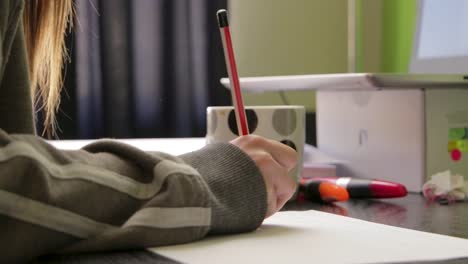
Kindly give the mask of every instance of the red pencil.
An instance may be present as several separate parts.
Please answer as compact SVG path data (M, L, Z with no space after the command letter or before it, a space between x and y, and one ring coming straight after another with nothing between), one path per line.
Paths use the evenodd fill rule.
M235 60L231 37L229 27L227 11L223 9L217 11L218 22L220 30L223 46L225 59L227 70L229 76L231 87L231 96L234 107L236 118L239 135L248 135L249 133L245 110L243 102L237 70Z

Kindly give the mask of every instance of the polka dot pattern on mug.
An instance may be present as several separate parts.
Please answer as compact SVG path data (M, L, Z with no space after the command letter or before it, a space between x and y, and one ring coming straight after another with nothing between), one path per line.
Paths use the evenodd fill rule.
M257 128L258 124L258 117L255 111L251 109L246 109L246 114L249 131L249 133L254 133ZM231 110L229 114L228 121L229 128L234 135L239 135L236 121L235 112L234 110Z
M295 110L291 109L278 109L273 113L272 120L272 124L277 133L284 136L288 136L294 132L297 126L297 119Z
M282 143L292 148L297 152L297 148L293 141L285 139L286 140L279 141Z

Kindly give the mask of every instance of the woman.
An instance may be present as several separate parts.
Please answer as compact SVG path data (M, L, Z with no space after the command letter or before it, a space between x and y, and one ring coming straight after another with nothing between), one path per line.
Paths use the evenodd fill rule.
M256 229L265 218L278 211L292 195L296 185L286 174L294 166L297 158L293 150L279 143L255 136L240 137L228 144L213 144L195 152L176 157L161 153L147 153L127 145L110 141L99 141L76 151L59 151L35 135L33 109L41 109L45 114L45 134L52 135L54 130L54 116L57 109L61 79L61 70L65 51L63 38L72 7L72 0L51 1L37 0L0 0L0 245L2 262L29 260L44 254L137 248L188 242L211 234L244 232Z

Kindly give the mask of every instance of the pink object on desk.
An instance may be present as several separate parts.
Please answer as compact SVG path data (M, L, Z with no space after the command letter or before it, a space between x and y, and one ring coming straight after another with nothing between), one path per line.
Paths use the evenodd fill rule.
M309 162L304 162L303 167L303 169L301 173L301 177L304 178L327 177L336 177L336 165L330 164L319 163Z

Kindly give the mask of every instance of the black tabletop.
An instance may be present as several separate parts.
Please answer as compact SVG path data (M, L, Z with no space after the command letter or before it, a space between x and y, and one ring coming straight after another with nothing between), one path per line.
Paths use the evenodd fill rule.
M441 204L434 202L428 202L421 194L410 194L404 198L388 199L381 199L369 200L371 199L355 200L331 204L324 204L309 202L292 202L286 205L285 210L317 210L351 217L378 223L435 233L463 238L468 238L468 202L459 203Z
M287 204L283 210L317 210L384 224L417 230L464 238L468 239L468 203L463 203L441 204L432 202L428 202L419 194L410 194L404 198L372 200L367 199L363 200L353 200L332 204L327 204L311 202L307 201L303 202L291 202ZM177 262L144 250L137 250L135 251L99 253L61 256L49 256L39 259L36 263L179 263ZM468 258L458 259L439 261L417 262L420 263L440 263L449 264L468 263Z

